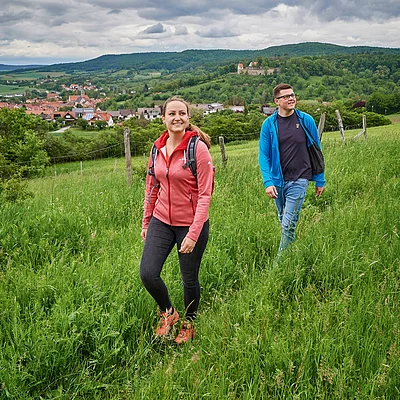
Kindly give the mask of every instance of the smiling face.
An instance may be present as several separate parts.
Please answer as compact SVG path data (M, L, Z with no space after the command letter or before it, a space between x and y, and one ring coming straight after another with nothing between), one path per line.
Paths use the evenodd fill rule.
M275 98L274 100L276 105L278 105L278 111L281 116L288 116L292 114L296 105L296 97L293 91L293 89L289 88L291 89L282 89L279 93Z
M165 125L170 134L177 134L184 133L189 124L189 116L188 109L186 104L178 100L172 100L166 104L164 114L162 118Z

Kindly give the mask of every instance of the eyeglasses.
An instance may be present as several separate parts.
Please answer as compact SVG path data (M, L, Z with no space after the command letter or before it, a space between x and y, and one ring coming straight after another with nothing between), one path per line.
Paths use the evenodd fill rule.
M296 98L296 97L295 93L291 93L291 94L284 95L277 97L275 98L277 99L279 99L284 98L282 99L287 100L291 98Z

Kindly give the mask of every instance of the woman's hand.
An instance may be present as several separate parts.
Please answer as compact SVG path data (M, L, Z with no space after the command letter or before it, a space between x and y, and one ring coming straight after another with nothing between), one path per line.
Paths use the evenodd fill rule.
M192 252L197 242L187 237L186 236L182 242L181 247L179 251L182 253L186 253L187 254Z
M143 241L145 241L147 233L147 229L142 229L141 233L140 235Z

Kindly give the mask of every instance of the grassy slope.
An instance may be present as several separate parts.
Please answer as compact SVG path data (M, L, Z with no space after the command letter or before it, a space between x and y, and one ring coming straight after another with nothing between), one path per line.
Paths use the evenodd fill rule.
M17 85L13 86L3 85L0 84L0 94L1 96L19 94L24 94L27 89L28 91L29 87L27 86L23 86Z
M400 396L399 257L399 180L400 162L398 156L400 125L368 129L369 141L349 139L358 132L347 132L348 142L343 146L338 133L325 134L323 141L327 165L327 191L321 199L314 198L311 184L298 228L298 238L277 269L271 268L279 240L279 230L274 205L264 194L257 164L257 142L228 146L228 168L222 168L216 147L212 149L217 171L215 192L210 212L211 224L210 242L201 269L202 299L197 326L198 335L191 344L177 349L171 341L156 342L152 334L156 319L156 307L140 284L138 273L142 244L139 238L143 187L143 178L135 175L133 188L127 188L123 160L84 163L83 176L76 172L31 181L30 186L37 196L25 205L1 206L0 246L0 326L0 394L15 398L72 398L257 399L286 398L361 399L374 398L396 399ZM163 272L175 306L182 313L183 303L176 257L172 254ZM135 160L136 166L144 163L143 157Z

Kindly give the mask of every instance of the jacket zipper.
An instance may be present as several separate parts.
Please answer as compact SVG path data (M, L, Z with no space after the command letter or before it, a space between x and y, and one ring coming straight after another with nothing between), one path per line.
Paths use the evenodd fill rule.
M168 184L168 213L170 224L171 226L172 224L172 220L171 201L171 193L170 195L171 190L169 176L169 162L170 156L167 161L167 159L162 152L163 151L159 151L159 154L164 158L166 166L166 170L165 171Z
M171 189L169 177L169 161L168 163L166 159L166 176L168 184L168 210L170 225L172 225L172 219L171 200Z

